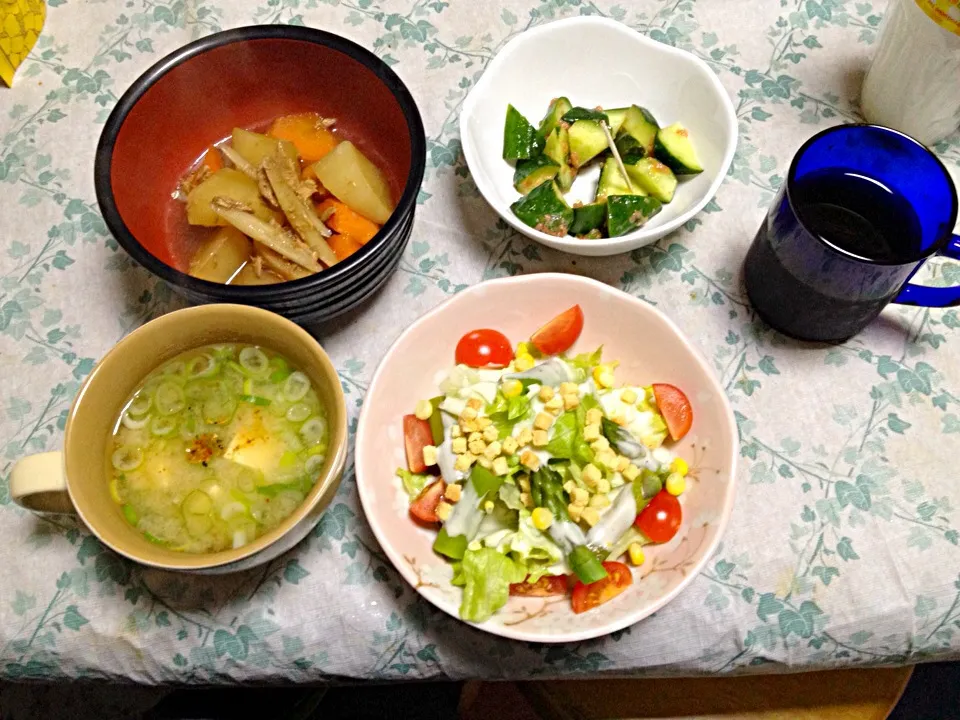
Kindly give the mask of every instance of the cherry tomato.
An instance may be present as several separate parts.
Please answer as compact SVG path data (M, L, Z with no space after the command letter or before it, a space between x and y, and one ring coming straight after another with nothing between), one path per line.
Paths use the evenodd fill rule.
M414 519L423 523L436 523L440 521L436 511L438 505L442 499L446 486L443 480L439 479L424 488L411 504L409 510L410 514Z
M584 324L584 315L579 305L575 305L555 317L535 332L531 338L532 344L542 353L546 355L554 355L565 351L571 347L580 335Z
M525 582L510 584L510 596L528 596L543 597L550 596L565 595L569 588L567 575L545 575L540 578L534 583Z
M617 596L632 584L633 579L629 568L623 563L610 561L602 564L607 573L607 577L588 585L578 582L574 588L572 595L572 609L577 614L585 612L602 604Z
M403 426L406 457L409 471L416 473L423 473L429 471L423 460L423 447L433 444L433 436L429 421L419 419L414 414L403 416Z
M652 386L659 411L664 418L670 436L673 441L677 441L683 438L690 429L693 421L693 413L691 405L686 395L677 387L667 384L656 384Z
M464 364L475 368L488 367L498 368L507 366L514 357L510 341L501 332L491 329L478 329L468 333L461 338L456 347L455 356L457 364Z
M677 498L665 490L661 490L640 512L635 521L636 527L651 541L655 543L665 543L672 539L676 534L681 524L682 518L682 508Z

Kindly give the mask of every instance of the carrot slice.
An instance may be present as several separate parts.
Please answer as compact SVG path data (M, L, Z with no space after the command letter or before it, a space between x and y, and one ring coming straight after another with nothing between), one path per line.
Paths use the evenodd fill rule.
M330 246L339 261L343 261L351 255L362 248L364 246L349 235L335 234L327 238L327 242Z
M365 218L354 211L345 204L333 198L328 198L317 205L318 213L322 219L332 210L332 214L326 217L325 224L337 233L349 236L361 244L365 244L374 237L379 230L380 226Z
M219 151L215 146L211 145L208 148L203 158L202 163L208 168L211 173L216 172L224 167L222 157Z
M335 135L320 123L322 118L316 113L304 113L280 117L274 121L267 134L275 138L290 141L296 148L302 160L306 163L312 163L322 158L334 148L339 142Z

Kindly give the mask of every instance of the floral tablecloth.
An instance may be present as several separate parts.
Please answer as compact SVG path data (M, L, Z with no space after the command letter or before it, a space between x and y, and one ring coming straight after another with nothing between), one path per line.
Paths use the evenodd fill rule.
M960 321L958 312L893 307L856 339L837 347L797 345L763 327L745 303L740 262L794 152L805 138L825 126L856 118L856 100L884 7L883 2L844 0L594 0L475 2L452 0L51 0L43 35L10 90L0 91L0 657L0 679L106 678L144 683L555 676L561 674L699 674L902 663L960 656L960 494L956 461L960 440ZM42 521L11 505L7 483L11 465L21 454L57 448L68 405L97 358L134 327L183 303L118 249L97 211L92 180L93 154L102 123L126 86L159 57L191 39L224 28L267 22L303 24L329 29L367 45L396 69L421 105L428 136L428 165L413 236L398 273L369 305L316 334L336 362L354 419L379 357L410 321L465 286L503 275L558 270L596 277L663 308L695 341L728 390L739 426L742 459L735 511L722 547L689 589L654 617L611 637L575 645L539 646L501 640L457 623L419 599L380 552L361 513L351 468L316 532L294 551L265 567L240 575L212 579L171 575L135 566L110 553L74 521ZM605 14L706 59L734 100L740 128L740 144L728 178L704 213L658 244L617 258L590 261L549 251L508 230L478 196L460 153L457 122L462 100L500 46L529 27L574 14ZM935 149L960 177L960 138L953 136ZM928 272L932 283L960 282L960 266L943 263Z

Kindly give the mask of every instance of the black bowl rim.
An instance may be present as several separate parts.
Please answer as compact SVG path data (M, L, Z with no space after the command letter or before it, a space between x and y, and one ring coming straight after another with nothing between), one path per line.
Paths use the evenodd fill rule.
M167 282L198 294L215 297L218 301L251 304L281 300L291 291L297 294L327 287L348 279L381 249L399 228L406 216L414 211L425 171L426 141L421 115L411 94L397 74L372 52L341 36L313 28L283 25L262 25L241 27L212 34L183 46L164 57L141 75L120 98L107 120L97 145L94 168L95 193L105 222L118 243L141 265ZM184 62L211 50L232 43L267 39L293 40L329 47L361 63L386 85L396 99L405 118L410 136L411 155L410 168L403 192L393 213L374 238L350 258L328 269L303 279L262 286L231 286L195 278L159 260L139 242L123 221L114 199L110 177L114 145L120 130L129 112L157 80Z

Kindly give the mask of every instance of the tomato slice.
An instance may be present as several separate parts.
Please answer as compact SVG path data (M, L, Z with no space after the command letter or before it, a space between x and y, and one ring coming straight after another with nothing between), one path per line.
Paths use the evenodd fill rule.
M478 368L484 367L499 368L504 367L510 363L514 356L512 346L508 338L499 331L491 329L478 329L465 334L458 342L455 353L456 363Z
M585 612L605 603L618 595L631 585L633 580L631 572L624 563L609 561L602 564L607 573L607 577L588 585L578 582L574 588L572 595L572 609L577 614Z
M568 350L574 343L582 331L584 323L584 315L579 305L575 305L555 317L535 332L531 338L532 344L542 353L546 355L554 355Z
M690 429L693 421L693 413L691 405L687 397L681 389L669 384L653 384L653 389L658 408L666 423L669 434L673 441L677 441L683 438Z
M675 536L682 522L682 508L677 498L665 490L661 490L640 512L635 521L636 527L651 541L655 543L662 543L667 542Z
M420 419L412 414L403 416L403 427L406 457L409 471L416 473L423 473L429 471L423 460L423 447L433 444L433 436L429 421Z
M442 478L424 488L411 504L409 511L411 516L416 520L423 523L439 523L439 518L436 511L438 505L442 499L446 485Z
M546 575L541 577L534 583L526 582L510 584L510 596L525 596L544 597L551 596L566 595L569 588L568 579L566 575Z

